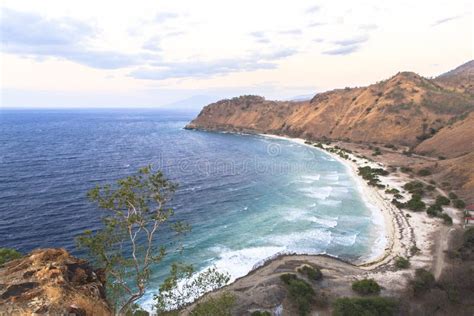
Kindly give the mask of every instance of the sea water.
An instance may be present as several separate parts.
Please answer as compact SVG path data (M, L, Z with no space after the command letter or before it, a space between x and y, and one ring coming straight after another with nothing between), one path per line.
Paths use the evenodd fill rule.
M95 206L87 201L86 192L98 184L105 184L134 173L138 168L151 164L180 185L172 204L176 212L175 219L185 221L192 226L192 231L183 238L183 253L171 253L162 265L155 267L152 277L152 288L156 289L170 269L165 265L177 261L193 264L198 271L213 266L235 278L243 276L266 259L281 253L326 254L352 261L364 260L383 250L383 224L376 210L364 201L353 177L345 166L324 152L289 141L259 136L184 130L185 126L196 114L154 110L0 110L0 247L13 247L23 252L42 247L65 247L74 254L82 255L75 247L74 238L86 229L100 228L100 213ZM150 304L153 293L152 289L143 301ZM159 240L168 240L166 233Z

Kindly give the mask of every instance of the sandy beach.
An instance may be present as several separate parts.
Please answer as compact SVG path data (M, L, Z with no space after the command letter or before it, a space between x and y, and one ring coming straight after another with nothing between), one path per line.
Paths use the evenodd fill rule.
M358 167L369 166L373 168L388 168L384 164L363 158L355 153L348 153L349 159L344 159L333 153L316 147L312 144L307 144L304 139L264 134L259 134L264 137L290 141L322 151L342 163L353 177L364 200L374 212L380 212L384 219L385 248L366 262L355 262L354 265L361 269L361 275L354 274L354 278L369 277L376 279L379 283L388 287L390 285L391 290L404 288L409 277L416 268L430 268L433 260L434 244L433 240L436 232L444 227L438 220L427 217L425 212L409 212L399 209L391 203L393 195L385 192L385 188L381 189L368 185L358 174ZM404 194L403 185L412 180L405 174L398 172L392 172L387 176L379 176L380 182L388 188L398 189L404 197L404 202L410 194ZM409 258L411 264L410 269L398 270L394 267L394 259L399 256ZM332 148L336 145L325 145L325 148ZM417 248L419 252L413 252Z

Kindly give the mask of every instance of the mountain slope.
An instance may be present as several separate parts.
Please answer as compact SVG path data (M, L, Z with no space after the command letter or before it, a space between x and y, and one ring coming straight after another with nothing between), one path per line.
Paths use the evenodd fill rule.
M432 81L410 72L402 72L385 81L365 87L340 89L318 94L309 101L295 102L270 101L258 96L245 96L217 102L206 106L195 120L188 124L187 128L197 128L213 130L226 130L281 134L312 139L339 139L360 142L374 142L413 146L430 137L438 130L449 123L455 121L464 114L474 109L474 98L468 94L446 89Z

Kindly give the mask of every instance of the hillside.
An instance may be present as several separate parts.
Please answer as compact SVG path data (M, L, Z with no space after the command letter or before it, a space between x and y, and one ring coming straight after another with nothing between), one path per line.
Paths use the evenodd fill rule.
M474 61L471 61L434 79L428 79L412 72L401 72L386 80L364 87L338 89L318 94L308 101L271 101L259 96L244 96L224 100L205 106L199 115L185 127L189 129L219 130L255 133L267 133L316 140L335 140L386 145L407 146L417 153L434 157L457 158L473 152L474 126L474 97L472 93ZM468 175L471 167L469 159L459 160L446 159L442 163L450 170L463 170ZM466 183L474 183L474 176L466 175L470 178L454 187L462 187ZM464 160L467 165L456 165ZM466 191L474 188L469 186Z

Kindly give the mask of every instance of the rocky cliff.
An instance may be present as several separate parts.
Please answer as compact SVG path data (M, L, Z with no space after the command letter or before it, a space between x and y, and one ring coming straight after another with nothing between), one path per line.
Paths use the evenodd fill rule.
M73 257L65 249L44 249L34 251L25 257L5 263L0 269L0 315L34 315L38 314L53 315L111 315L111 310L105 298L105 290L103 277L99 271L95 271L83 260Z

